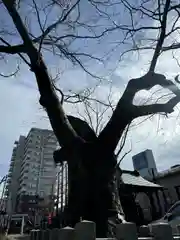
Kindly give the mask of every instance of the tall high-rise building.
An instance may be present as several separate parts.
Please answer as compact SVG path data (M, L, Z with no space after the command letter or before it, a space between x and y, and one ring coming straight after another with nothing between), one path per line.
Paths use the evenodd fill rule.
M53 159L53 153L57 146L57 141L55 136L52 131L33 128L30 131L26 139L26 142L24 150L24 155L21 167L20 181L19 188L19 194L25 193L29 195L38 195L43 197L52 192L52 187L56 178L56 174L55 167Z
M146 178L148 180L153 180L156 175L157 177L157 169L153 154L152 150L147 149L147 150L144 151L137 154L132 157L134 169L138 171L142 177Z
M11 211L16 212L29 212L36 211L37 203L39 199L44 200L48 203L49 197L53 195L54 187L56 180L56 168L53 159L53 153L57 146L57 140L55 136L51 130L32 128L26 137L22 136L20 138L16 143L15 149L14 147L9 170L8 186L7 187L8 196L11 207Z

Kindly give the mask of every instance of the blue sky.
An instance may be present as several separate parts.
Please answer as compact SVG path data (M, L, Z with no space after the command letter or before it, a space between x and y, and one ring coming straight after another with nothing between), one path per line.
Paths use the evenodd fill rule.
M38 101L39 95L33 73L21 62L20 67L20 71L15 77L7 78L0 77L0 108L1 112L0 125L0 144L1 148L0 155L0 177L7 173L14 142L21 134L26 136L31 127L50 128L48 120L45 113L40 108ZM132 144L132 150L123 161L122 167L127 168L132 168L132 163L131 156L148 148L153 150L159 171L169 168L172 165L180 163L179 141L180 139L180 126L179 111L176 107L176 111L167 118L156 116L131 129L127 138L127 142L123 151L127 152ZM110 76L113 92L112 101L117 102L123 91L129 79L143 75L147 71L152 55L152 51L145 51L137 58L136 54L129 54L123 62L118 63L120 53L124 50L125 46L118 46L114 52L112 52L105 65L99 64L92 60L87 62L83 61L90 70L101 75L106 75L113 69L115 70ZM58 83L64 91L70 89L74 91L95 85L98 82L85 74L81 68L77 66L72 66L69 61L63 59L57 56L44 52L44 56L48 66L49 71L54 77L57 71L61 71L60 79ZM85 51L99 56L103 55L113 48L115 42L120 41L122 34L115 31L112 35L109 34L99 42L87 40L82 42L78 41L74 42L71 46L71 50L81 51ZM169 51L161 57L157 67L157 71L164 74L169 78L173 78L180 70ZM2 62L0 72L6 74L15 70L19 61L17 57L10 56L7 62ZM87 19L92 18L96 25L100 24L105 26L109 20L104 19L101 21L97 20L96 14L87 10L87 5L83 2L81 9L83 10L82 19ZM37 36L39 32L35 18L31 17L30 9L25 8L22 4L22 16L29 14L29 29ZM100 99L105 99L109 90L109 85L108 81L104 81L96 91L95 96ZM10 19L4 10L0 8L0 24L5 28L13 27ZM65 104L65 109L67 113L77 115L77 110L75 106ZM56 18L58 13L57 8L54 8L47 21L52 22ZM6 35L6 40L17 43L21 40L15 35L11 39ZM140 92L137 97L143 99L148 92ZM121 21L129 21L121 11ZM85 29L79 28L79 34L85 34ZM59 30L68 31L64 25ZM108 121L108 115L106 115L104 120ZM79 105L80 111L84 109ZM148 34L155 36L153 32ZM144 37L145 33L141 33L142 37ZM115 14L115 9L111 10ZM144 120L138 119L137 122ZM177 57L180 56L177 51ZM42 19L44 14L41 14Z

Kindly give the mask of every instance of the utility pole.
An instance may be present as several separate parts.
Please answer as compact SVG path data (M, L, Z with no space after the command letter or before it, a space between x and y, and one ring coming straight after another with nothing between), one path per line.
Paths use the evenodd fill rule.
M65 205L69 204L68 203L68 165L66 161L65 170Z
M60 182L61 186L61 213L63 210L63 204L64 200L63 202L64 198L64 164L62 161L61 168L61 184Z
M56 181L56 176L54 180L53 180L51 192L49 202L49 206L48 210L49 208L49 213L53 213L54 215L54 200L55 202L54 193L54 188Z
M58 171L57 180L57 196L56 209L56 216L58 216L58 212L59 202L59 198L60 188L59 184L60 186L60 171Z

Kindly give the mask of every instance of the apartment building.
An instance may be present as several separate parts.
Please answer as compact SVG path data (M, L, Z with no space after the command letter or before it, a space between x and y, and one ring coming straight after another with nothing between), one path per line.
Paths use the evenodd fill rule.
M13 151L9 172L8 186L7 188L10 201L13 206L12 211L20 213L22 212L26 213L36 211L39 206L39 201L46 209L45 205L49 206L49 201L52 201L52 196L54 191L54 187L56 180L56 168L53 159L53 153L57 146L57 141L53 131L44 129L32 128L28 134L27 137L21 136L15 147Z

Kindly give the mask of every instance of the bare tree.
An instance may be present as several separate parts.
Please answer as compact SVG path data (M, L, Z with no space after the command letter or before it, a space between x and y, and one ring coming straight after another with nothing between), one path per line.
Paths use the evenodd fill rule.
M176 105L180 100L180 91L173 82L168 80L162 75L154 73L155 66L160 53L164 48L163 44L166 37L167 17L170 10L175 7L170 5L170 0L166 0L165 3L159 6L158 15L150 12L155 18L160 18L160 27L155 27L161 33L157 36L154 53L148 73L142 77L130 80L124 92L118 102L108 122L98 135L92 130L87 123L77 118L70 116L67 117L62 106L62 101L59 100L42 55L40 51L44 43L54 46L59 49L61 55L76 62L85 70L88 75L95 76L85 68L79 61L77 54L67 49L67 45L57 44L59 37L48 35L53 27L49 27L43 31L43 34L39 37L34 38L28 31L20 15L14 5L10 1L2 0L4 5L12 19L17 31L21 37L23 43L18 45L10 45L6 40L0 39L5 44L0 47L1 53L18 54L30 66L31 70L35 75L39 90L40 96L40 104L46 109L51 125L59 143L62 148L56 157L67 161L69 170L69 189L67 219L67 224L74 226L81 218L96 222L97 237L106 237L108 230L108 218L114 216L116 218L118 213L122 213L120 202L116 200L117 193L116 170L117 161L114 152L124 131L131 123L135 119L142 116L159 113L163 113L168 114L173 112ZM133 100L136 93L143 89L148 90L157 85L159 85L172 91L174 96L165 103L158 103L143 105L134 105ZM130 29L129 24L120 25L113 21L114 26L111 30L117 29L127 33L125 36L126 41L128 34L132 37L133 33L141 29L137 28ZM65 11L56 25L60 22L65 21L74 8L78 8L80 1L76 1L72 6ZM90 1L91 4L96 7L101 14L105 14L105 11L100 10L98 6L108 7L109 0L103 4L96 1ZM73 34L60 37L61 41L70 37L73 38ZM97 36L105 35L106 30ZM148 30L148 27L144 27L143 30ZM121 1L123 4L128 2ZM83 38L76 35L77 38ZM107 18L109 21L109 14Z
M112 85L110 82L109 87L107 94L104 93L103 99L97 98L98 86L91 90L89 96L85 97L81 97L83 96L81 94L79 100L77 99L77 95L75 96L76 100L76 103L81 103L76 105L77 109L77 113L81 119L88 123L90 127L94 130L95 134L98 135L104 127L107 121L113 113L115 106L113 99ZM74 103L72 100L72 96L70 96L72 102ZM105 99L107 100L105 102L104 98Z
M121 4L126 8L126 12L131 20L127 27L128 31L125 42L129 41L129 48L127 48L120 54L120 59L128 53L133 52L139 52L145 50L155 50L151 63L150 71L153 71L156 65L158 57L163 53L167 51L171 50L174 59L175 50L179 49L180 46L178 42L179 30L180 10L180 6L178 1L167 1L165 0L161 1L157 0L151 1L141 1L132 3L131 1L127 0L120 0ZM137 15L141 16L140 17L140 21L137 23ZM115 25L118 27L118 24Z

